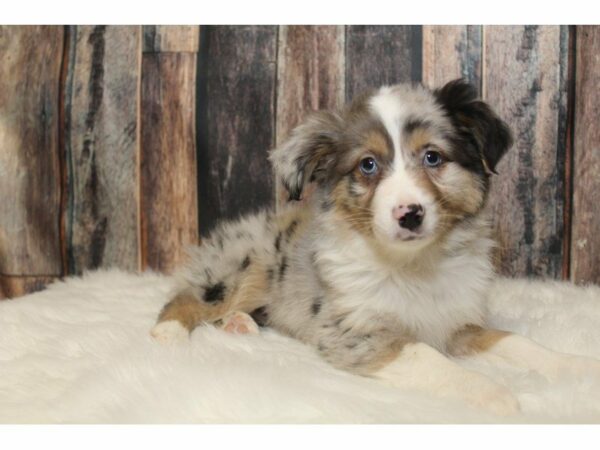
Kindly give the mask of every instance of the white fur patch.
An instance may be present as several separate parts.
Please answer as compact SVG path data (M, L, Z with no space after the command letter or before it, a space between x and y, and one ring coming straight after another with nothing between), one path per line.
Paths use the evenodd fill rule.
M339 294L338 303L344 310L351 311L350 320L357 324L372 320L374 315L384 315L389 318L396 317L399 323L421 341L441 350L453 332L467 324L483 324L485 294L493 276L493 269L487 255L492 242L485 237L474 236L471 229L466 231L458 227L448 236L448 246L457 248L450 252L452 256L436 262L430 269L427 263L429 256L426 249L415 256L414 248L409 245L406 255L394 249L401 256L395 261L385 261L373 251L372 245L357 233L350 239L340 236L335 229L330 229L328 235L321 237L319 254L319 267L324 278ZM421 265L420 273L413 273L409 270L399 270L403 265L409 268L417 263Z
M400 127L404 117L404 113L405 109L399 100L398 96L394 94L392 87L382 87L376 95L371 98L370 103L371 108L379 117L387 131L394 145L395 158L401 157L400 140Z
M167 320L169 321L164 321L157 324L153 327L150 333L153 338L157 341L164 344L182 342L188 340L189 336L189 332L178 320Z

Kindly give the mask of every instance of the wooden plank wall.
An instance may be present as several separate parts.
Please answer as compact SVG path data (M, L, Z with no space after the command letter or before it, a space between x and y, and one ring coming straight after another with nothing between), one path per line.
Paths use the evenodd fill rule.
M196 71L199 42L199 27L144 27L144 52L142 57L141 126L141 150L140 154L141 170L140 194L141 232L141 264L143 269L149 268L169 272L183 259L185 245L198 243L198 214L196 144Z
M598 86L600 79L600 27L596 26L350 26L16 26L0 27L0 180L0 299L37 290L56 278L100 267L120 267L128 270L151 269L169 272L184 259L184 247L210 231L218 221L274 204L282 196L266 158L267 150L280 143L310 109L337 108L361 91L387 83L420 82L433 88L459 76L468 79L513 127L516 144L499 166L490 200L499 244L499 269L503 274L569 278L579 282L600 282L600 207L595 196L600 187L600 116Z
M575 51L575 82L573 136L573 184L571 255L572 253L570 278L580 283L600 283L600 203L597 196L600 191L600 60L600 26L582 26L576 28Z
M232 219L273 202L274 192L270 166L266 158L266 151L274 145L277 42L277 26L205 26L201 32L201 47L199 64L198 105L202 105L198 115L198 183L200 232L206 235L220 219Z
M565 159L565 130L560 126L566 122L566 61L567 30L558 26L539 27L535 26L494 26L484 28L484 60L482 78L482 94L510 124L515 140L514 147L496 168L501 175L495 178L490 200L497 228L503 272L510 275L527 274L542 276L560 277L563 263L562 242L564 235L563 212L565 196L563 179Z
M139 27L79 26L68 28L68 63L66 67L64 140L66 162L64 171L66 180L64 216L66 257L68 273L81 274L86 268L118 265L130 271L139 267L139 200L138 196L139 170L138 164L140 141L138 132L141 36Z
M64 31L62 27L24 27L0 27L0 284L0 298L18 295L42 286L44 282L62 275L60 214L61 180L59 137L59 92L64 41Z

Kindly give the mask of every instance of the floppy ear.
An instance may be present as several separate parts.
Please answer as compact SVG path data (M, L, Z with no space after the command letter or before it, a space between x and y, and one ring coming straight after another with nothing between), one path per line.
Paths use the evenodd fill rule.
M475 145L481 159L486 174L496 173L495 168L500 159L512 145L513 141L509 127L486 103L479 99L475 88L462 79L458 79L449 82L440 89L433 92L437 100L447 112L454 125L461 136Z
M289 200L300 200L303 189L307 182L314 181L322 185L332 173L336 159L336 150L339 145L342 127L341 126L342 120L338 115L330 112L321 111L312 113L306 118L304 122L295 128L285 142L271 152L270 159L274 166L276 177L281 180L289 195Z

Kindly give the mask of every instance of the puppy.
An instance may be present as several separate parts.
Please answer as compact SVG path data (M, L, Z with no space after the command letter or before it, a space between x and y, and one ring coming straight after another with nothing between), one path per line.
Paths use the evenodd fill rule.
M151 334L160 341L184 340L199 323L223 323L226 330L255 331L256 324L246 314L252 314L256 321L309 344L335 367L360 375L377 378L399 387L421 389L443 396L458 398L502 415L518 411L518 402L506 388L478 373L463 368L447 356L497 358L538 370L551 378L563 371L579 373L592 369L600 374L600 363L549 351L524 338L484 327L484 300L494 273L489 253L494 246L483 210L495 166L512 144L510 130L488 105L477 98L475 89L458 79L435 91L403 85L384 87L355 99L343 112L315 112L293 131L287 141L269 155L277 176L293 200L299 200L308 183L316 187L308 202L292 202L278 212L264 212L222 225L191 254L191 260L179 273L180 286L174 298L164 307Z

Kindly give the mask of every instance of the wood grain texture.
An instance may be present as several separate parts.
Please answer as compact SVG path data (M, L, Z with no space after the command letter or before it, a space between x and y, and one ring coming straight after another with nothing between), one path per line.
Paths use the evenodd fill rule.
M355 25L346 27L345 80L346 99L350 100L355 96L369 89L378 87L382 85L403 82L420 82L422 69L422 31L420 26L360 26Z
M344 103L344 26L281 26L279 31L276 120L276 145L280 145L288 135L292 128L299 124L309 111L325 109L341 109ZM276 181L278 203L286 202L287 196L278 179Z
M62 271L59 222L60 214L60 172L58 134L60 72L63 52L63 26L1 26L0 32L0 275L60 275Z
M539 275L559 278L561 273L563 228L565 135L561 128L566 118L567 28L555 26L485 26L484 32L483 96L511 126L516 142L498 166L499 175L493 178L489 202L500 246L501 272L508 275Z
M31 293L43 290L45 287L58 279L57 277L22 276L10 276L0 275L0 300L12 299Z
M600 282L600 203L598 197L600 190L600 33L600 26L576 26L576 70L574 139L573 154L573 200L571 254L571 278L577 283Z
M188 26L156 25L147 25L143 27L143 52L197 52L199 47L199 26Z
M281 26L279 34L277 101L277 120L276 141L279 145L288 134L292 127L296 126L309 111L313 110L342 108L344 101L344 26Z
M139 155L138 119L141 46L141 28L133 26L81 26L71 28L70 62L65 91L65 140L67 163L68 197L65 210L66 242L69 261L69 272L78 274L87 269L113 266L136 271L139 267L138 159Z
M199 75L198 96L198 172L199 218L201 234L209 232L219 220L233 218L273 203L274 191L270 164L267 159L268 151L274 144L277 28L272 26L206 26L201 29L201 47L198 66Z
M454 79L463 78L481 90L482 26L425 26L423 28L423 84L431 88L436 88Z
M185 245L198 244L198 212L196 162L195 107L196 55L192 53L144 54L142 66L141 171L142 267L168 272L183 261Z

